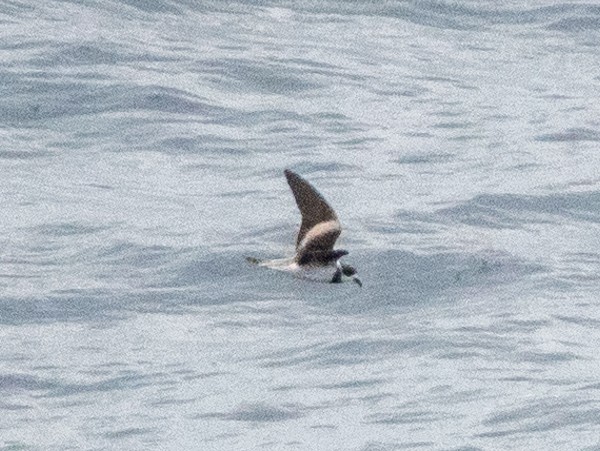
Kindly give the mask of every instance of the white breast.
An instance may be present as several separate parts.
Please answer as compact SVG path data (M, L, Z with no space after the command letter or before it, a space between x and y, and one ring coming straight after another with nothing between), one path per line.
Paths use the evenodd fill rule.
M278 259L265 261L260 264L260 266L264 266L276 270L290 272L296 277L309 280L323 282L331 282L336 270L336 266L332 265L316 267L306 266L299 266L291 257L286 259Z

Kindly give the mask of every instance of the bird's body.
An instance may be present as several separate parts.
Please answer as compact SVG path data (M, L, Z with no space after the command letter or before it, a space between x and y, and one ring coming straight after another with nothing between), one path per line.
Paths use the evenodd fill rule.
M297 277L317 282L334 283L334 277L338 266L337 262L333 262L323 265L299 265L294 256L290 258L284 258L259 261L255 259L248 259L251 263L255 263L259 266L266 267L274 270L287 272Z
M296 242L296 255L291 258L285 258L262 261L254 258L248 258L249 262L277 270L290 272L297 276L311 280L334 283L339 283L347 279L352 280L361 286L361 282L356 275L356 271L351 266L342 264L339 259L349 253L344 250L334 250L334 245L341 232L341 226L335 212L313 186L294 172L286 169L284 172L302 216L302 221Z

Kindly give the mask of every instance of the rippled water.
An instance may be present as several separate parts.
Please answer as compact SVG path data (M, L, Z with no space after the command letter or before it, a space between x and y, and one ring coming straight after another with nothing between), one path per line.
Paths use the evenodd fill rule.
M600 5L578 1L400 1L198 2L190 0L45 0L0 2L0 194L0 449L397 450L600 449L600 306ZM282 172L288 166L312 181L333 205L345 227L339 245L351 252L344 260L358 268L365 287L311 283L246 265L244 256L277 257L291 254L299 217Z

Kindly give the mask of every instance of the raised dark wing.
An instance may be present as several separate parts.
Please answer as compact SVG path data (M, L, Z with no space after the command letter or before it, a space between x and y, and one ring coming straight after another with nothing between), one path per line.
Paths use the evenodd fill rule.
M337 217L334 211L331 207L312 185L295 173L287 168L284 172L297 204L302 216L302 223L297 237L296 246L296 250L317 250L324 251L333 249L334 244L341 232L341 227Z
M342 231L339 223L337 220L333 221L322 222L308 230L304 237L297 247L297 258L302 258L303 254L314 252L327 252L332 251L336 241Z

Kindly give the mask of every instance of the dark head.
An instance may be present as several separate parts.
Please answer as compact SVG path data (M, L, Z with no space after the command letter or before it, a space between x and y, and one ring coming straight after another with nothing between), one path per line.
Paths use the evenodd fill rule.
M362 283L358 277L357 278L357 273L356 269L352 266L344 264L341 265L343 275L350 278L361 287L362 287Z
M342 264L342 270L344 275L348 277L354 276L356 273L356 269L350 265Z

